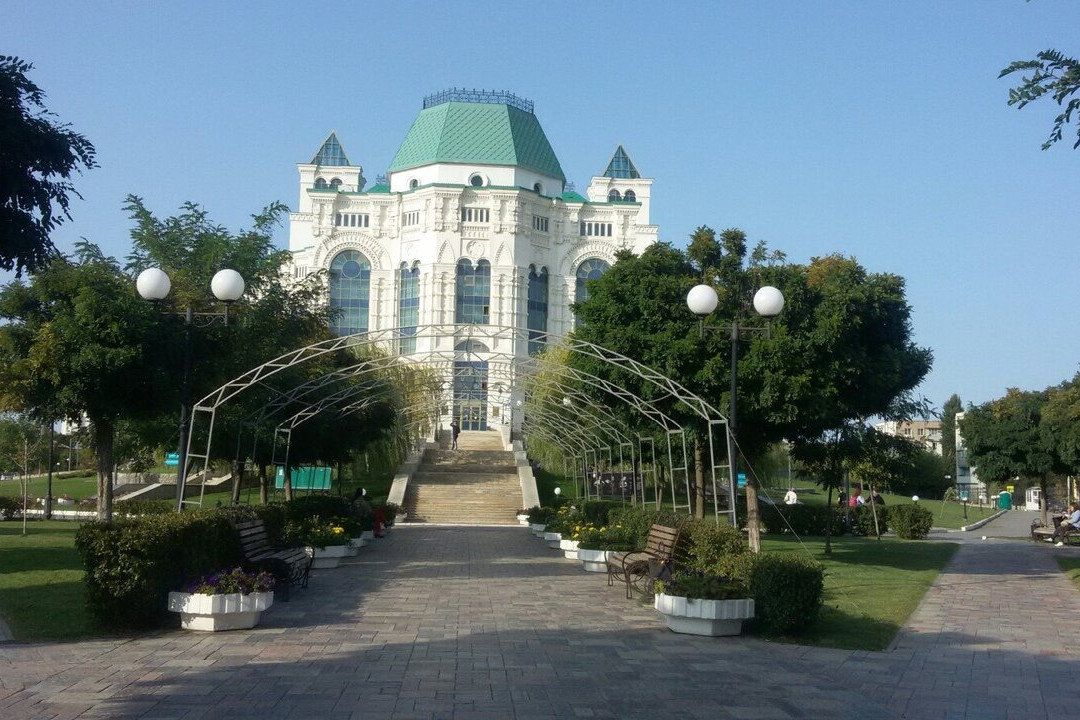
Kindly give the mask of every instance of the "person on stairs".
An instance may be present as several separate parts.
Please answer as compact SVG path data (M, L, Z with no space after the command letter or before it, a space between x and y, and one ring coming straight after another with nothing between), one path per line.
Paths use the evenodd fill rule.
M451 421L450 425L452 436L452 444L451 449L457 449L458 442L458 438L460 433L460 424L456 418Z

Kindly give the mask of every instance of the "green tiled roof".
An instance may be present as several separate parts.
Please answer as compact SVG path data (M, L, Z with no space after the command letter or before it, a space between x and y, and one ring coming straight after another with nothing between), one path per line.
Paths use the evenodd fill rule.
M583 203L588 202L587 199L576 192L572 190L566 190L560 196L563 201L568 202L579 202Z
M365 191L366 194L383 193L390 193L390 189L388 185L384 183L377 183L371 186L368 190Z
M565 179L561 166L535 115L510 105L453 101L426 108L420 112L391 163L390 171L398 171L439 162L483 165L521 166L561 180Z

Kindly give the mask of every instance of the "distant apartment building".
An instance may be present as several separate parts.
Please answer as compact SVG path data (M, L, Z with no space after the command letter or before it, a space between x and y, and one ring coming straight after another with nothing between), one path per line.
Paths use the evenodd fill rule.
M955 442L956 470L955 475L956 487L959 492L968 491L971 498L982 500L986 497L986 486L978 480L976 469L970 465L960 428L964 413L963 412L955 414Z
M889 421L876 424L874 429L885 434L898 437L903 437L938 455L942 455L941 437L941 422L937 420L916 420L912 421Z

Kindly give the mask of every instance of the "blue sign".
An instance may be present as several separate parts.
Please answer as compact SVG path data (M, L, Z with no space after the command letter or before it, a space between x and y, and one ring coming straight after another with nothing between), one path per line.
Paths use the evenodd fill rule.
M740 488L745 488L747 484L747 477L745 473L737 473L737 486Z
M169 466L179 466L179 452L174 452L172 453L166 453L165 458L164 465Z

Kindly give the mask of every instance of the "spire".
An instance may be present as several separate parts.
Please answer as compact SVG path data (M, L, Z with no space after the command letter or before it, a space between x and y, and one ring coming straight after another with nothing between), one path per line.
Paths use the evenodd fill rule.
M317 153L312 160L310 164L329 166L349 166L351 165L345 152L337 137L335 132L332 131L326 139Z
M623 179L634 179L642 177L624 149L622 145L619 145L611 159L603 175L604 177Z

